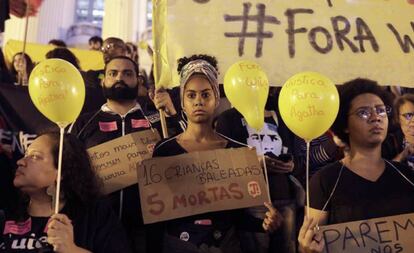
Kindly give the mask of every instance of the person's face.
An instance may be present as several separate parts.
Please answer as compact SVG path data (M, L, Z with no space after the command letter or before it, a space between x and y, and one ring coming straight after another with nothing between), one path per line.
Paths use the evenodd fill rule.
M210 83L206 78L202 76L197 75L190 78L185 87L183 98L183 102L184 110L190 122L199 123L207 123L211 121L213 117L216 103L214 93Z
M13 63L15 70L19 72L20 71L24 71L26 68L26 62L24 56L21 54L19 54L14 57Z
M133 63L128 60L124 59L116 59L107 64L105 76L103 83L104 94L106 98L114 100L125 100L136 99L138 92L138 79L137 74L135 71Z
M103 53L104 61L105 63L109 62L110 59L117 56L125 56L126 54L125 46L118 42L105 41L102 46L101 50Z
M90 42L89 45L89 49L92 50L97 50L97 51L101 50L102 44L98 41L94 42Z
M28 148L24 157L17 162L18 167L15 176L13 183L15 187L26 193L35 192L45 189L56 181L57 174L57 170L54 164L53 156L51 150L51 141L48 136L43 135L34 140L32 144Z
M360 146L367 146L374 147L381 144L386 138L388 127L388 119L386 107L380 97L373 94L366 93L357 96L352 100L348 116L348 124L347 131L349 135L349 140L351 145L356 144Z
M414 136L414 104L408 101L406 102L400 106L399 111L399 115L398 115L401 128L402 132L403 132L404 136L409 137L410 135L410 137Z

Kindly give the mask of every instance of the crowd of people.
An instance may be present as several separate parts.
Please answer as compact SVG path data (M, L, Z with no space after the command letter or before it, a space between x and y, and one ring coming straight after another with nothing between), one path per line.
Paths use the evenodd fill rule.
M139 67L139 59L136 46L113 37L103 40L97 36L89 40L90 50L101 50L105 64L105 69L81 71L77 58L62 41L50 41L57 47L47 53L46 58L59 58L67 60L80 70L87 86L101 90L104 101L97 110L85 110L67 131L64 145L60 213L54 214L52 207L55 200L54 189L57 176L58 133L51 131L39 134L16 165L3 169L14 172L12 176L3 178L6 191L10 193L0 199L0 252L222 252L264 253L269 252L295 253L322 252L325 246L317 226L414 212L414 95L403 89L398 93L371 80L358 78L337 86L340 94L340 106L338 115L331 129L323 135L311 142L310 159L310 207L305 213L305 188L306 146L304 140L294 135L283 122L277 107L279 88L271 87L265 109L264 127L259 131L252 129L236 109L223 106L226 99L218 78L219 66L215 57L208 55L193 55L178 59L179 86L171 90L155 89L152 73L146 75ZM271 202L255 207L206 213L147 225L143 223L138 185L133 185L104 196L101 183L91 166L86 149L134 132L156 129L161 133L159 109L165 111L170 138L159 141L154 150L153 157L168 157L192 152L227 148L254 147L263 166L267 171ZM17 53L8 70L2 56L0 60L0 83L26 85L34 64L27 54Z

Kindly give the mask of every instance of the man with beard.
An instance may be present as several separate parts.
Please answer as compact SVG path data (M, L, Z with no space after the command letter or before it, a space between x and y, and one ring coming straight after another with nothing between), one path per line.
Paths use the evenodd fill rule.
M86 147L89 148L111 140L134 132L146 130L152 128L157 128L161 134L159 115L154 114L150 115L143 110L137 100L139 80L138 73L138 65L132 60L125 56L118 56L109 60L106 65L104 71L105 75L102 82L102 89L107 102L96 112L81 115L75 123L72 132L76 134L79 139L84 142ZM108 196L115 212L119 214L130 238L133 243L133 247L136 252L145 252L143 248L145 241L145 235L141 213L140 199L137 185L136 184L115 192ZM175 127L178 132L179 126L178 117L168 93L164 91L157 90L154 99L154 103L158 108L163 108L168 116L169 126Z

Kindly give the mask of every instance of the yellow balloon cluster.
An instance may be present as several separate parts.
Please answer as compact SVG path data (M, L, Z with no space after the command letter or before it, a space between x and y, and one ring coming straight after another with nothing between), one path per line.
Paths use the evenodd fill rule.
M233 64L227 71L224 78L224 91L231 104L241 113L251 128L258 130L262 129L264 124L264 110L268 95L269 89L269 85L267 77L263 70L257 63L250 61L240 61Z
M66 61L59 59L48 59L38 64L33 70L29 79L29 92L31 99L38 110L50 120L61 127L65 127L76 120L82 109L85 98L85 87L83 79L80 73L73 65Z
M337 115L339 108L339 97L337 89L332 81L328 78L316 72L303 72L295 75L288 79L282 88L279 97L278 105L282 118L290 130L300 137L304 139L308 142L315 138L319 137L329 129L333 123Z

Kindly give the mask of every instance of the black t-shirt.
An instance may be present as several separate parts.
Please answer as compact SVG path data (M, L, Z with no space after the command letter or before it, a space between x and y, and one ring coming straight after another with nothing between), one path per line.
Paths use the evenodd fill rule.
M239 227L248 227L255 231L259 231L261 228L261 221L250 217L246 217L240 208L239 210L233 210L212 212L176 219L160 223L152 226L152 232L150 232L150 236L154 235L157 238L150 238L148 246L151 252L162 252L158 247L162 247L162 231L166 231L169 235L191 243L195 245L199 246L203 243L210 246L213 245L218 246L224 238L227 231L236 224ZM179 155L187 152L177 141L175 137L172 138L157 144L154 150L153 157L162 157ZM229 140L225 148L237 148L244 147L244 145Z
M397 170L404 174L411 182L414 182L414 173L400 163L393 163L395 168L387 163L383 174L374 182L368 180L356 174L344 166L336 188L325 210L329 212L328 224L333 224L395 215L414 212L414 186L409 183ZM317 209L322 210L334 188L342 167L341 162L336 162L324 167L313 176L310 183L310 207Z
M3 233L4 235L3 242L0 241L0 252L4 251L7 252L39 252L39 249L42 249L42 252L53 252L53 247L47 243L47 237L46 226L50 217L31 217L24 222L18 223L11 221L7 221Z
M102 201L97 201L94 203L90 203L88 207L82 208L78 208L71 206L65 206L61 212L67 214L72 221L74 236L74 241L77 246L86 249L95 253L114 252L130 252L130 246L124 231L119 221L108 205ZM46 227L49 217L30 217L23 223L17 223L12 220L8 220L4 229L0 237L0 252L38 252L41 247L46 252L54 252L48 250L52 249L47 242L47 232ZM77 209L77 215L73 210ZM73 213L72 215L67 213Z

